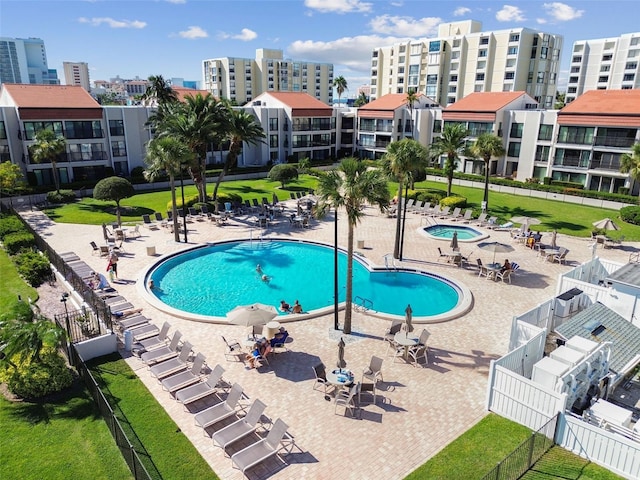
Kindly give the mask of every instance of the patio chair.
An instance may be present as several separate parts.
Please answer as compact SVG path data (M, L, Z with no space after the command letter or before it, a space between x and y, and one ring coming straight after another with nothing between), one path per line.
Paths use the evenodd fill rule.
M185 388L178 390L175 394L175 399L180 403L186 406L187 405L198 400L217 393L219 387L228 385L223 379L222 376L224 372L224 368L219 365L216 365L211 373L206 378L204 381L196 383Z
M568 248L562 247L561 247L558 254L555 254L552 258L552 263L556 262L556 261L560 264L564 264L565 260L566 262L566 257L569 252Z
M442 219L444 219L448 217L449 216L450 206L444 206L446 207L442 208L438 216Z
M382 338L384 342L393 342L395 334L400 331L404 322L400 320L393 320L390 327L383 332Z
M182 335L180 331L176 330L169 345L146 352L142 353L141 360L149 366L158 362L172 358L178 355L178 349Z
M432 217L437 217L439 214L440 216L441 208L440 204L436 204L433 209L429 212L429 216Z
M129 234L130 237L133 238L137 238L141 236L140 228L140 224L136 224L133 229Z
M497 224L496 226L497 217L495 216L493 216L491 217L481 225L487 228L492 229L496 228Z
M479 271L478 276L480 277L484 276L488 278L489 276L489 272L486 266L484 266L481 259L477 258L476 260Z
M360 391L361 383L357 382L348 389L350 390L340 390L336 395L334 403L334 414L337 414L337 410L339 406L343 406L345 408L344 415L349 411L353 417L358 407L356 402Z
M260 204L256 198L253 198L252 201L252 205L253 209L257 211L261 209L261 205Z
M448 217L454 221L457 221L461 216L461 208L459 207L455 207L457 208L454 208L453 212L448 215Z
M241 399L243 391L242 387L236 382L232 387L226 399L222 402L212 406L198 413L193 417L196 425L204 429L233 415L237 412L238 401Z
M161 212L154 212L154 216L156 221L159 222L163 222L164 220Z
M102 256L100 247L98 247L96 243L93 241L91 241L90 244L92 248L92 254L94 255L98 254L101 256Z
M241 439L254 432L257 428L266 406L264 403L257 399L253 402L244 417L226 426L213 434L212 439L214 445L217 445L224 449L229 445Z
M227 341L225 337L221 335L221 337L224 342L226 346L225 357L228 360L230 356L236 356L237 359L238 356L243 354L242 347L237 340Z
M132 332L134 342L138 342L140 340L156 336L160 333L160 329L154 324L149 323L128 329Z
M286 434L288 427L282 420L278 418L273 425L265 438L254 443L232 455L232 465L240 470L244 473L250 468L257 465L278 454L280 448L280 444Z
M438 253L439 251L438 262L443 259L446 261L448 261L449 257L450 256L445 253L443 253L441 248L439 247L437 247Z
M151 350L162 346L166 346L169 341L168 332L171 326L168 322L164 322L162 327L156 336L142 338L138 338L134 331L134 341L138 344L145 350Z
M261 338L262 338L263 334L263 325L253 325L252 328L251 332L247 335L247 340L250 341L256 341Z
M420 213L420 215L425 216L429 214L432 209L432 206L430 202L427 202L425 201L422 208L421 209L418 213Z
M187 341L183 345L179 355L160 362L156 362L153 366L150 366L150 372L151 376L159 380L165 377L187 369L188 365L187 364L192 352L192 344Z
M465 224L469 224L471 221L471 217L473 212L472 209L467 209L461 219L461 222Z
M143 225L149 229L152 230L158 230L158 227L156 223L151 220L150 215L146 214L145 213L142 217Z
M373 397L373 402L375 405L377 396L376 389L376 383L364 383L360 385L360 389L358 395L358 405L362 405L363 404L362 399L362 395L365 391L366 392L370 393Z
M485 222L487 217L487 213L482 213L478 216L479 217L471 222L478 225L483 225Z
M419 361L421 357L425 359L425 364L428 364L428 359L427 355L428 349L427 343L430 336L430 333L425 329L423 329L419 338L417 345L409 348L408 355L412 361L411 363L416 367L420 365Z
M123 333L126 330L138 327L149 324L149 319L143 315L137 314L116 322Z
M512 269L506 269L508 270L501 271L496 273L496 279L498 280L502 280L503 283L508 281L509 284L511 284L511 275L513 271Z
M199 381L201 373L206 361L205 357L202 353L198 353L195 358L193 363L190 369L165 377L161 382L162 388L170 393L172 393L195 383Z
M327 382L326 373L326 369L325 364L321 363L314 366L313 369L315 377L315 380L312 386L314 391L321 387L326 395L328 387L333 387Z
M383 380L383 376L381 370L383 359L376 356L372 356L370 362L369 366L364 369L362 376L362 380L367 379L371 380L373 383L377 383L379 380Z

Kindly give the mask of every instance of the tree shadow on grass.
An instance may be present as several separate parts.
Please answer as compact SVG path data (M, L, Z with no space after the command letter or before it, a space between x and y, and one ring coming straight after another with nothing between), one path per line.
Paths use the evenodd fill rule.
M83 204L78 207L81 211L93 213L99 213L108 214L116 216L116 205L109 205ZM153 214L154 210L149 208L137 206L120 206L120 212L122 217L129 216L141 216L145 214Z

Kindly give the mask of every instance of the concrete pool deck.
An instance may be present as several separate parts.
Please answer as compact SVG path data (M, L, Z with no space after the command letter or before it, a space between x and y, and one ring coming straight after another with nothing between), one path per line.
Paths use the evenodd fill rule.
M373 354L384 358L382 391L378 392L377 405L364 404L361 420L334 414L334 403L325 400L323 393L313 389L313 365L322 360L330 370L336 364L339 333L333 330L333 314L286 325L293 340L287 353L278 354L267 368L246 371L243 363L225 360L225 346L219 335L243 342L248 330L243 327L193 322L165 314L145 302L135 285L141 271L151 262L146 247L154 247L158 255L183 250L164 229L151 230L141 227L142 236L125 242L119 263L118 291L158 325L166 320L207 357L208 366L223 365L227 381L240 383L251 400L258 398L268 405L265 414L274 420L279 417L287 423L298 447L287 458L287 467L274 460L248 471L248 478L301 479L364 478L401 479L485 416L486 381L490 361L506 353L512 317L554 296L558 275L591 258L590 240L558 235L557 244L570 249L566 266L541 262L534 251L515 243L513 252L496 255L501 262L505 257L521 266L511 285L478 278L476 269L460 268L437 261L439 241L431 241L418 233L421 216L409 213L406 223L403 265L449 276L466 284L474 294L473 310L457 320L425 326L429 331L429 365L423 368L392 362L380 337L390 322L354 311L352 332L346 341L345 360L358 379ZM245 478L231 463L230 459L195 425L193 416L163 390L139 359L122 351L127 361L222 480ZM102 230L100 226L56 224L39 212L23 211L24 215L57 252L73 251L93 268L103 273L108 261L92 254L91 241L101 244ZM395 221L368 207L362 223L356 227L355 236L364 246L355 250L377 265L385 265L384 257L393 251ZM208 222L189 223L189 243L198 243L239 238L259 237L261 230L252 226L247 217L237 217L222 227ZM311 228L294 228L284 220L265 234L333 243L333 220L311 221ZM620 249L598 249L598 256L625 263L630 252ZM493 254L475 249L473 244L463 244L462 253L489 263ZM490 232L491 240L512 243L508 232ZM346 248L347 226L339 221L339 244ZM301 285L299 299L304 306L304 291L314 285Z

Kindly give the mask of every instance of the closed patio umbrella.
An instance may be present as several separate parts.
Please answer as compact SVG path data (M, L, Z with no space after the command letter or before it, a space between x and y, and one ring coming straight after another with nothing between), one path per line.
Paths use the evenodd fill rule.
M239 306L226 313L226 316L229 323L245 326L264 325L270 321L278 315L276 308L272 306L259 303L249 305Z
M612 231L616 231L620 229L619 228L615 222L609 218L605 218L601 220L593 223L592 225L595 227L599 229L603 229Z
M344 355L345 343L343 338L341 336L341 338L338 344L338 357L337 368L342 369L346 367L346 363L344 359Z
M458 240L458 233L454 231L450 244L450 248L454 251L456 251L459 249Z
M492 263L495 263L495 257L497 252L503 253L510 252L514 250L511 245L505 244L498 242L482 242L477 245L479 249L485 250L493 253L493 259Z
M410 304L408 304L405 310L405 314L406 332L408 333L413 331L412 320L412 309Z
M278 199L277 195L274 193L273 192L272 200L272 204L275 205L277 204L279 200Z
M551 248L557 248L556 239L557 235L557 231L555 229L552 233L551 240Z

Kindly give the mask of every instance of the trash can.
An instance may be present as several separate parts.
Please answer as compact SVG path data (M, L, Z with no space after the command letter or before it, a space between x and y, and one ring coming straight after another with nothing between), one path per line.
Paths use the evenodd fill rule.
M360 249L364 249L364 242L365 244L364 240L358 240L357 243L357 248Z
M131 330L125 330L124 335L124 345L125 351L130 351L132 350L133 338L133 334Z
M155 256L156 254L156 247L154 246L147 246L146 248L148 257L149 256Z

